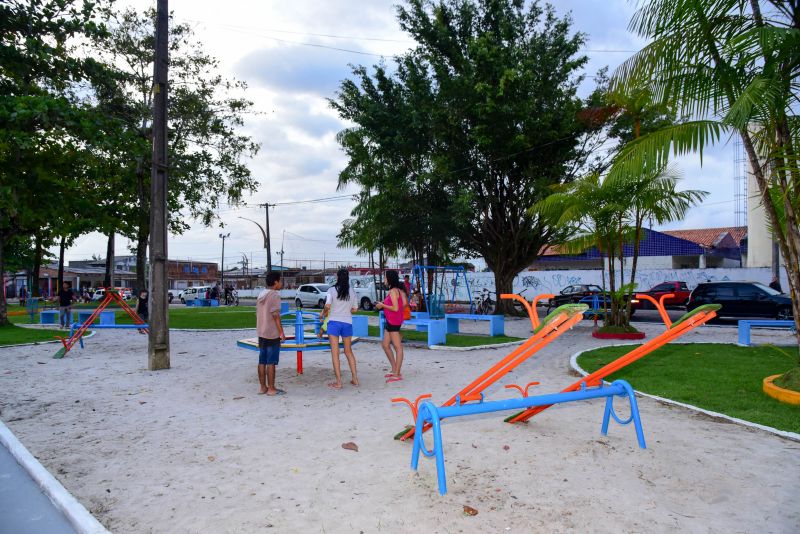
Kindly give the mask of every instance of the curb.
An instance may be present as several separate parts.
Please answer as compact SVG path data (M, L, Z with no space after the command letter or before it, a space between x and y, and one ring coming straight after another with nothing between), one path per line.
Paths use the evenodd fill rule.
M33 346L43 345L47 344L60 343L61 341L57 339L52 340L36 342L18 344L6 345L0 345L0 349L20 347ZM91 330L82 337L86 339L93 337L96 333L96 331Z
M111 534L108 530L78 501L61 484L24 446L4 423L0 420L0 443L5 446L16 460L28 473L42 491L75 529L79 534Z
M691 410L711 417L723 419L746 427L756 429L791 440L800 442L800 434L788 431L786 431L740 419L724 414L708 410L692 405L635 390L635 393L640 396L649 398L663 403L669 405L676 406ZM570 367L579 373L583 376L587 376L589 373L582 369L577 362L577 358L585 352L599 348L604 348L610 346L633 345L630 343L624 344L606 345L580 351L573 354L570 358ZM674 343L677 344L695 344L700 342L690 342L688 343Z
M764 393L782 403L794 405L800 405L800 392L792 391L778 386L774 384L774 380L781 376L781 373L764 378L762 385Z
M429 347L431 350L452 351L472 351L476 350L500 348L515 346L519 345L528 340L526 339L522 339L517 341L493 344L463 347L453 347L438 345L433 345Z

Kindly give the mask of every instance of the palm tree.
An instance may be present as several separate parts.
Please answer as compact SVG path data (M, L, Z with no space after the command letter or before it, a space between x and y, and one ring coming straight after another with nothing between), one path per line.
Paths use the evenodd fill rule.
M800 65L800 4L795 0L652 0L643 4L630 23L630 29L651 42L624 63L614 74L611 85L615 91L626 92L644 86L649 88L658 102L671 102L684 121L640 137L620 151L617 164L610 174L610 180L630 178L664 165L670 154L702 153L708 144L718 141L724 132L741 136L770 223L778 242L787 273L800 348L800 168L800 122L794 111L798 104Z

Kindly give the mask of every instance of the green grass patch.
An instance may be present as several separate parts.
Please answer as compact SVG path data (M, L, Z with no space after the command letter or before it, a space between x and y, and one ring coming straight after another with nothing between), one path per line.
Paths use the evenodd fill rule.
M492 337L484 335L458 334L448 334L445 346L452 347L468 347L521 341L522 338L507 336L496 336ZM427 332L421 332L414 330L403 329L401 332L404 340L423 342L427 342ZM369 326L369 335L372 337L379 337L379 326Z
M67 336L69 331L59 330L49 330L25 328L19 327L12 324L0 327L0 346L28 343L34 343L48 341L54 341L56 335Z
M247 328L256 328L255 306L239 306L237 307L204 307L170 308L169 313L169 322L170 328L191 329L224 329ZM117 324L133 324L133 320L123 311L116 311L116 320Z
M627 366L605 380L626 379L636 390L656 395L749 421L800 434L800 407L781 403L763 393L762 382L765 377L785 372L796 365L796 346L782 352L768 346L743 347L727 344L671 344L657 350L652 354ZM583 353L578 359L578 363L585 371L592 372L631 350L633 346L603 348Z

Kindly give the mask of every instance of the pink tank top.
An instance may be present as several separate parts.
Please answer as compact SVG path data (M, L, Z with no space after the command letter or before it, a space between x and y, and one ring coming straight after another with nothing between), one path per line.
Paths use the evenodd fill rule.
M402 292L398 290L398 311L393 311L387 308L383 310L385 315L386 321L393 326L402 325L404 317L404 308ZM383 302L384 305L391 306L392 304L390 294L386 298Z

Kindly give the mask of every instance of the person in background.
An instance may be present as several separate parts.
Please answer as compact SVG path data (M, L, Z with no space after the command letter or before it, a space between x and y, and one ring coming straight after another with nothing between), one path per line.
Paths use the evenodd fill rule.
M411 284L409 275L404 275L404 280L405 292L407 296L411 294Z
M394 270L387 270L385 274L385 283L389 290L387 297L382 303L376 303L375 308L379 310L384 310L385 320L384 336L382 342L382 347L391 366L391 371L385 375L387 383L399 381L403 379L401 371L404 355L400 331L403 321L405 307L409 304L404 285L400 282L398 272ZM394 346L394 353L391 351Z
M146 324L149 320L149 295L147 290L142 290L139 294L136 309L136 313ZM147 333L145 331L140 329L138 332L142 334Z
M351 379L350 383L354 386L359 386L359 381L357 375L357 364L352 349L352 314L357 311L358 300L354 290L350 286L348 269L338 269L336 284L328 289L324 308L320 315L320 321L327 317L327 331L331 349L333 367L336 381L327 385L332 388L337 390L342 388L339 347L339 337L343 339L344 351L351 373Z
M24 285L20 287L19 296L20 306L24 306L26 305L27 293L27 287Z
M72 306L75 296L68 283L64 282L61 290L59 293L59 323L62 328L69 328L72 320Z
M769 287L780 293L782 293L782 288L779 281L778 277L774 276L773 277L771 283L770 281Z
M265 394L269 396L281 395L287 393L283 390L275 387L276 367L279 363L281 341L285 341L285 335L281 324L280 311L281 300L280 296L281 282L281 274L277 272L268 272L266 279L267 288L262 291L257 298L256 307L257 330L259 343L258 377L260 386L259 394Z

